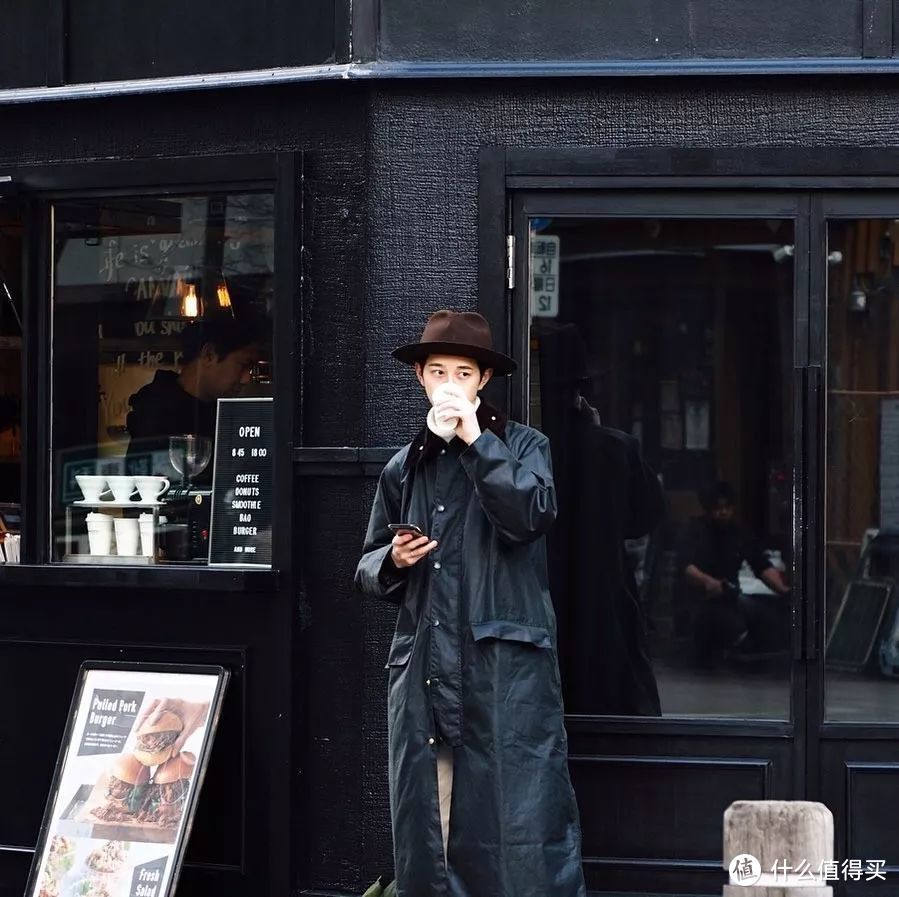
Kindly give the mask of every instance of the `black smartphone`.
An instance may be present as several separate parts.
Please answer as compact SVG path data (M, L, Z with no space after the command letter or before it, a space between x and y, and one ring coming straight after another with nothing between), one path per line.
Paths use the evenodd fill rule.
M417 525L409 523L392 523L387 526L394 534L410 533L417 537L420 537L425 535Z

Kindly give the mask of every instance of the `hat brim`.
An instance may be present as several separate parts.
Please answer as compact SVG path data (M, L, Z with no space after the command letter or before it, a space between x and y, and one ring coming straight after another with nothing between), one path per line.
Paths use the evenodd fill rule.
M486 368L491 368L497 375L507 375L513 373L517 368L517 362L508 356L482 347L461 343L437 341L433 342L408 344L395 349L391 354L400 361L409 364L423 361L431 354L443 354L474 358Z

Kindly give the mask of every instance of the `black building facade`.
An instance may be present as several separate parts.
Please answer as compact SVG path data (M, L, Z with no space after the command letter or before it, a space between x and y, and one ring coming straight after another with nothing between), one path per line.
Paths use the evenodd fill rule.
M630 551L637 560L640 610L661 698L661 716L638 716L589 699L603 692L602 662L625 663L634 644L597 626L594 653L574 638L597 595L588 581L555 600L568 642L561 645L572 777L580 804L587 883L595 894L720 894L722 813L734 799L821 799L834 811L838 858L883 861L887 881L834 881L840 894L894 894L899 870L892 811L899 793L893 654L893 403L899 392L899 316L894 271L899 262L899 94L890 2L614 4L603 11L569 0L541 12L518 0L457 6L406 3L203 4L121 8L104 0L52 0L47 11L20 0L0 29L0 270L11 294L0 327L15 443L1 458L5 504L21 507L22 563L0 565L5 607L0 629L4 707L0 760L11 809L0 822L0 894L23 892L77 668L84 659L225 664L233 674L178 893L189 895L356 894L391 864L383 671L396 614L353 593L352 580L378 475L387 458L416 432L427 408L415 379L389 356L438 308L479 309L490 319L498 345L520 361L519 374L488 387L492 401L550 433L562 394L553 375L576 345L584 350L584 394L609 426L637 435L666 495L666 519ZM191 199L221 200L225 223L204 211L222 253L240 253L232 221L264 221L245 242L267 258L232 257L234 302L262 268L270 333L268 387L277 408L272 569L74 563L60 546L65 453L122 423L93 398L114 393L110 370L146 365L138 341L108 347L110 317L92 317L108 268L82 277L78 253L160 232L156 217L172 214L184 233ZM746 532L792 589L761 627L782 640L712 665L694 662L696 606L683 579L703 485L726 481ZM571 550L588 551L604 510L582 508ZM771 594L746 567L738 585L751 596ZM574 692L579 674L596 683Z

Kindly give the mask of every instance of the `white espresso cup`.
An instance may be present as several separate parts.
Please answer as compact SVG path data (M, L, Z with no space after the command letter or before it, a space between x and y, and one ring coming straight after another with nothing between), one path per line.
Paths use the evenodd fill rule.
M142 513L139 517L139 524L141 551L142 555L148 557L153 557L155 553L155 526L154 515L151 513Z
M77 483L83 494L85 502L98 502L101 496L106 490L106 477L101 475L86 475L82 474L75 477Z
M139 521L134 518L117 517L114 521L116 541L116 553L120 556L133 556L138 555L139 539Z
M120 476L106 476L109 487L112 491L115 501L120 502L125 502L130 501L135 492L135 476Z
M168 479L162 476L154 476L148 475L134 477L135 486L140 494L141 501L146 502L155 502L168 490L170 483Z
M97 512L90 512L86 517L90 555L98 556L107 556L111 554L113 520L109 515Z

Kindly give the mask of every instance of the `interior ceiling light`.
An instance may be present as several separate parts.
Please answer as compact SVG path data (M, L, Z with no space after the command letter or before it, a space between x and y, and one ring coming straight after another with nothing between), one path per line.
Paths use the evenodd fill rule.
M232 309L232 304L229 292L225 282L221 282L218 286L216 292L219 307L223 309Z
M182 300L181 312L184 317L195 318L199 317L200 312L199 305L199 298L196 292L196 286L189 283L187 291Z

